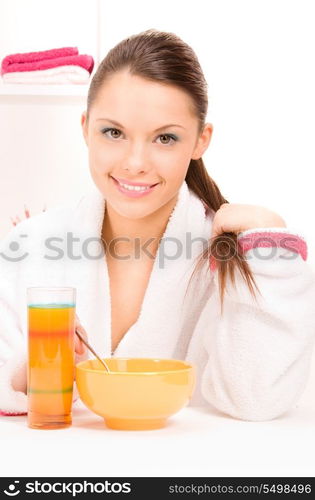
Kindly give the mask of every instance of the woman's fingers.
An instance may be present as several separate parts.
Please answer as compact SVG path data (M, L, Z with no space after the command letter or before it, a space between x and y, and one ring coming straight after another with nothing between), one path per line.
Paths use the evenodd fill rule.
M82 354L85 352L86 348L84 344L78 336L79 335L75 334L75 351L76 353L81 355ZM80 334L82 337L87 338L87 336L82 327L81 326L77 326L76 329Z
M11 215L11 221L14 226L21 222L21 218L19 216L15 216L15 218L14 219ZM24 204L24 211L26 218L30 218L30 210Z
M86 347L79 337L75 333L75 352L78 354L82 354L86 351ZM84 339L88 340L88 337L86 332L84 328L81 324L79 319L76 314L76 317L75 328Z

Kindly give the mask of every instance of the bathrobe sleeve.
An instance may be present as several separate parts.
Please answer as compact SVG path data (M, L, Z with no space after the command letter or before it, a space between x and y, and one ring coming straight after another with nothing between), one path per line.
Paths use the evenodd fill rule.
M41 228L33 216L29 221L24 221L10 231L8 235L0 242L0 415L19 415L27 413L27 343L26 332L23 332L21 314L18 309L17 300L20 287L26 292L28 282L23 278L28 270L26 261L17 259L16 244L19 240L22 225L28 224L28 228L32 226L33 231L40 234ZM78 390L74 381L73 394L73 403L79 399ZM85 359L86 353L80 355L75 353L75 364ZM33 249L37 244L37 240L33 237L31 245ZM41 274L42 269L38 267L38 273Z
M257 303L252 297L246 283L237 269L236 276L236 290L228 279L227 291L224 295L223 313L220 315L218 278L216 269L213 277L216 290L207 301L199 319L202 330L202 344L207 354L205 367L201 376L201 392L206 401L223 412L235 418L253 421L261 421L276 418L294 406L303 392L308 379L315 336L315 274L307 262L307 248L305 240L300 236L283 228L257 229L245 231L238 235L238 243L250 267L261 294L257 296Z
M24 414L27 412L26 379L26 346L19 317L16 306L17 299L16 294L16 286L18 280L19 262L14 260L14 252L10 250L10 241L19 241L15 237L15 229L13 229L6 238L0 242L0 415L13 415Z

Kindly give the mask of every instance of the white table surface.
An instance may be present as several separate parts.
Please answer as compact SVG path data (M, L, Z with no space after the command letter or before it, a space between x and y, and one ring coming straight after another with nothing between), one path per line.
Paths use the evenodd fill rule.
M107 428L102 418L89 411L80 400L73 405L73 423L71 427L57 430L39 430L27 428L27 416L0 417L1 476L25 477L30 476L120 477L155 476L181 477L188 476L200 477L231 476L244 477L248 476L271 477L308 476L315 477L315 395L311 387L303 393L297 405L284 416L266 422L252 422L237 420L208 409L186 407L169 419L166 428L149 431L118 431Z

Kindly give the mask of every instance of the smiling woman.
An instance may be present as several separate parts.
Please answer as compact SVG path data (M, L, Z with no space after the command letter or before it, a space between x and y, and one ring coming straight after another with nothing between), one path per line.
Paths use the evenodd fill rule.
M89 149L91 175L95 183L108 201L108 209L105 216L102 236L107 244L111 238L122 235L134 238L135 234L144 239L154 236L157 240L161 237L170 214L176 203L179 189L184 181L212 213L217 212L221 205L227 202L207 172L201 157L208 147L212 136L213 126L205 121L208 103L206 82L197 58L190 47L173 34L149 30L141 35L131 37L121 42L109 52L100 65L90 85L87 110L83 113L81 122L86 143ZM237 266L246 280L250 292L254 295L253 283L257 287L249 266L239 250L235 233L229 232L221 235L204 250L197 265L196 270L205 262L207 255L212 255L212 266L217 256L221 306L228 273L234 282L234 274ZM156 228L155 234L147 234L144 224L137 224L140 218L145 219L150 226ZM120 219L128 217L128 235L124 222ZM138 203L129 203L134 198Z
M77 314L90 342L101 356L144 357L187 360L195 365L197 374L196 390L190 404L212 406L233 417L249 420L263 420L277 417L295 405L307 380L315 334L315 277L307 262L307 246L302 237L288 230L282 217L265 207L228 203L205 167L202 157L211 142L213 126L206 121L208 101L206 81L196 55L191 48L175 34L151 29L124 39L110 50L99 66L91 82L86 109L81 118L83 136L88 149L89 167L95 188L73 207L62 207L19 223L20 231L31 233L27 241L28 258L12 269L9 258L12 243L18 238L17 229L3 243L0 253L6 257L0 263L0 334L4 352L0 373L0 408L10 412L25 411L25 401L21 389L25 383L25 353L21 353L22 309L16 302L25 286L57 283L77 288ZM48 230L56 241L65 244L70 234L81 243L81 253L60 253L53 261L38 256ZM86 253L96 239L104 253ZM254 285L261 296L255 296Z

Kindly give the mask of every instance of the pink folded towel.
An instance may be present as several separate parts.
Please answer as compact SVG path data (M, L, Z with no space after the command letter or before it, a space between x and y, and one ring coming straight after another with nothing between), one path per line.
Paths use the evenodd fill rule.
M71 56L80 54L77 47L63 47L65 48L60 48L34 52L22 53L12 54L7 56L2 60L7 64L14 63L18 63L31 62L38 61L46 59L53 59L59 57Z
M67 65L65 66L60 66L43 70L9 72L2 75L2 79L3 83L14 84L18 83L25 84L30 84L34 85L39 84L57 84L61 85L66 84L87 84L90 79L90 73L85 69L76 65Z
M2 60L1 67L1 75L11 72L43 70L60 66L71 65L75 65L80 66L87 70L90 74L93 71L94 63L93 57L89 55L79 55L77 47L66 47L64 48L60 48L37 52L22 53L12 54L7 56Z

